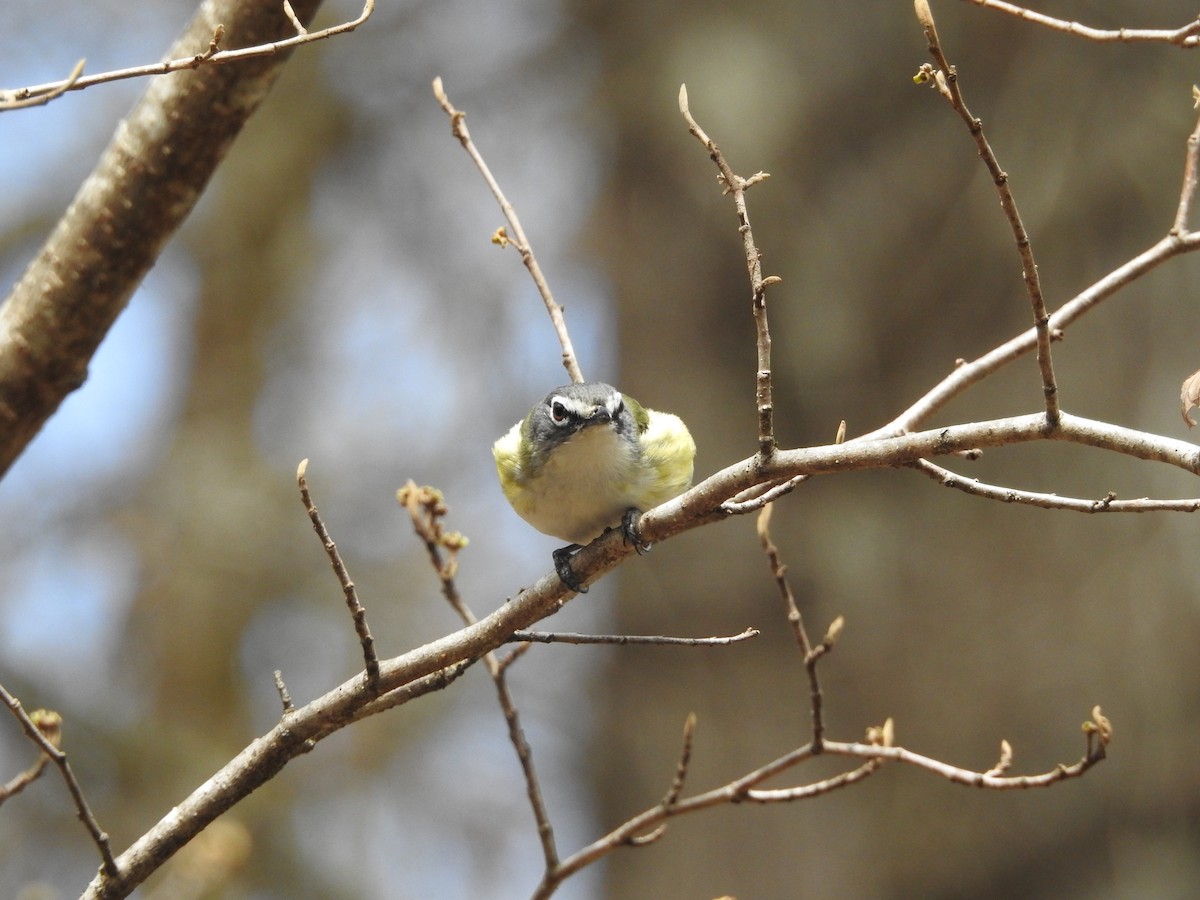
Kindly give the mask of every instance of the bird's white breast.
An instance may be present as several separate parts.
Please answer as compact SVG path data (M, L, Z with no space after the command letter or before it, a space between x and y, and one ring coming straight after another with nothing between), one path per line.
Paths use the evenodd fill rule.
M635 447L621 440L612 426L607 424L584 428L555 449L547 458L538 472L524 483L522 490L508 496L518 513L540 531L573 543L587 543L609 527L617 525L626 509L637 504L640 476L640 467Z

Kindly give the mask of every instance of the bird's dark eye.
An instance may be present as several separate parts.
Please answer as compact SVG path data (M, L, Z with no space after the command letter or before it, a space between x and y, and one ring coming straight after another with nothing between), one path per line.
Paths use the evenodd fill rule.
M551 415L554 422L561 425L568 417L568 413L566 407L562 401L558 400L554 400L551 404Z

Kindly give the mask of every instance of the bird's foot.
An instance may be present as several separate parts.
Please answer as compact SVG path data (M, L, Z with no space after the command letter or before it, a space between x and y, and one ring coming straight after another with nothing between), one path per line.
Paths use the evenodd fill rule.
M577 593L587 593L587 587L582 584L573 571L571 561L576 552L582 547L578 544L571 544L567 546L554 551L552 555L556 571L561 581L571 590Z
M646 553L651 549L652 544L642 540L640 536L639 523L642 513L637 508L631 507L625 511L622 517L621 527L626 542L632 545L640 556Z

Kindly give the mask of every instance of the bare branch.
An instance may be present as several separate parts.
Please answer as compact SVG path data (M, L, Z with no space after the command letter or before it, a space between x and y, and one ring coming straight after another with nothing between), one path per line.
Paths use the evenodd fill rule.
M458 662L402 685L369 701L354 711L351 721L357 721L392 709L419 697L445 689L456 681L482 657L476 656Z
M283 712L285 715L294 711L295 707L282 675L282 671L278 669L274 671L274 681L276 689L281 701Z
M297 480L302 501L315 532L321 540L334 572L342 588L346 605L351 613L356 633L360 641L364 662L364 671L367 684L371 690L378 690L379 678L379 660L364 608L358 599L356 587L351 579L334 541L331 537L312 499L306 478L308 460L304 459L299 465L297 472Z
M1031 243L1018 211L1008 180L983 132L982 122L971 113L963 99L956 71L944 54L927 0L915 0L915 11L924 31L930 52L938 69L934 74L937 87L966 125L979 153L995 184L1021 259L1024 281L1034 315L1038 362L1041 374L1048 428L1056 428L1059 415L1059 401L1052 360L1049 317L1042 293L1040 279Z
M834 755L899 761L924 769L953 783L996 790L1045 788L1067 779L1079 777L1105 758L1112 734L1111 724L1101 714L1098 706L1093 712L1093 720L1084 724L1086 747L1084 756L1074 764L1060 764L1050 771L1035 775L999 775L1011 765L1011 749L1006 741L1002 746L1010 752L1007 760L1003 748L1000 763L986 772L978 772L950 765L897 746L879 746L872 744L825 742L825 753Z
M757 487L748 492L746 498L742 500L740 495L724 502L721 507L723 511L733 515L742 515L762 510L774 501L788 494L811 476L798 475L762 489Z
M418 486L410 479L396 494L398 503L408 512L415 532L425 545L428 555L441 584L444 597L465 624L475 624L477 618L459 594L455 580L458 568L457 553L468 545L468 539L458 531L446 531L441 522L448 511L442 492L430 486Z
M363 716L438 690L460 675L470 663L504 643L511 634L560 609L570 591L553 572L476 623L395 658L380 661L379 691L395 693L375 697L358 676L287 716L276 727L250 744L117 858L118 874L101 873L84 894L90 898L124 896L216 817L270 779L293 758L309 751L314 743ZM643 518L643 532L653 534L655 540L711 521L721 500L758 483L808 472L884 467L962 449L1046 438L1042 414L948 428L876 441L777 452L768 466L760 466L756 456L721 471L679 498L653 510ZM1199 450L1191 445L1065 415L1054 439L1079 441L1196 470L1200 469ZM653 810L632 820L605 839L620 843L630 836L647 833L667 817L723 802L737 802L764 780L814 755L812 746L800 748L716 792L680 801L666 813ZM581 551L575 566L592 576L612 568L634 552L615 531ZM565 875L612 849L600 841L554 867L555 877Z
M315 32L308 32L288 2L284 0L283 9L297 31L296 36L239 49L220 51L218 47L225 28L219 25L215 35L204 52L162 62L116 70L90 76L82 76L83 61L79 63L71 76L64 80L15 89L0 90L0 111L19 109L48 102L70 90L81 90L98 84L193 69L209 64L216 65L275 55L300 45L326 39L355 30L372 16L376 0L365 0L363 9L355 19Z
M499 670L502 672L512 665L527 653L533 643L526 641L518 644L502 656L498 657L498 662Z
M669 808L674 806L683 790L686 781L691 759L695 729L697 721L695 713L689 713L685 721L682 747L680 756L672 782L659 806ZM625 842L631 846L637 847L646 846L658 840L666 833L668 825L664 822L649 833L642 835L630 835Z
M289 0L283 0L283 9L289 20L292 24L296 31L298 36L303 36L308 35L308 31L294 11Z
M585 380L581 370L566 326L564 308L556 302L518 218L515 209L507 199L479 151L473 143L466 125L466 114L453 106L445 92L441 78L437 76L432 83L433 92L439 104L450 118L452 131L477 167L498 203L512 233L499 229L493 236L492 241L502 247L510 243L516 247L543 300L562 349L562 362L572 382L581 384Z
M94 896L115 896L141 881L153 861L164 859L191 835L269 778L289 760L345 724L449 685L481 657L489 666L522 768L546 858L546 882L557 882L613 847L657 840L670 816L720 803L793 801L826 793L870 776L886 760L905 761L958 781L985 786L1042 786L1029 779L1072 776L1067 771L1101 759L1112 730L1097 712L1087 732L1088 752L1081 763L1041 776L1004 777L1011 764L1011 750L991 769L981 774L944 765L893 746L890 721L863 744L825 742L816 664L835 642L843 620L837 618L820 644L812 645L805 632L781 562L767 532L768 504L814 474L912 464L923 457L975 451L979 447L1051 438L1072 441L1198 471L1197 448L1179 442L1069 416L1058 411L1049 348L1056 317L1047 317L1039 289L1031 291L1036 323L1030 346L1039 348L1047 406L1044 413L903 435L881 434L826 448L779 452L774 437L769 333L764 290L779 279L762 276L745 206L744 191L766 176L737 177L688 112L686 92L681 91L680 107L692 133L703 142L720 169L722 182L734 198L751 278L759 353L756 399L759 413L759 454L727 468L648 517L644 530L658 529L658 539L734 513L764 508L761 534L781 593L796 616L795 629L810 679L815 740L715 791L680 799L691 755L693 719L685 730L684 748L671 787L659 805L568 860L560 861L519 718L504 677L508 666L536 641L711 645L733 643L758 633L752 629L727 639L567 635L523 630L564 603L562 587L551 576L480 621L458 594L455 579L457 546L448 545L439 520L444 511L440 496L419 499L411 481L403 499L427 545L447 598L466 624L462 630L393 660L375 661L373 642L360 631L372 694L357 678L297 711L277 675L284 712L280 726L250 745L123 856L119 877L99 881ZM437 79L433 88L459 139L492 187L512 230L499 229L496 242L515 242L540 291L546 284L516 216L471 141L463 113L452 106ZM831 748L862 761L856 768L817 782L776 790L759 787L767 780ZM1174 241L1157 253L1157 262L1194 247L1194 235L1184 233L1185 203L1195 188L1194 153L1189 142L1189 162ZM579 558L594 574L609 570L632 552L612 536L599 540ZM298 475L304 500L349 601L354 589L308 495L302 466ZM583 381L559 308L546 287L542 295L563 344L564 362L574 381ZM932 77L953 99L958 78L937 47L942 66ZM1034 264L1014 204L1010 221L1028 273ZM1003 201L1008 183L997 163L993 172ZM523 642L501 658L495 652L505 641ZM220 57L219 34L210 43L206 59ZM960 113L971 128L978 125L958 97ZM980 379L993 369L964 367ZM937 405L931 400L919 413L928 416ZM299 36L306 34L297 17L291 17ZM986 147L981 128L972 134Z
M92 355L171 235L185 219L245 122L264 100L291 53L288 48L235 66L207 66L169 78L151 79L142 98L119 126L96 166L0 308L0 475L7 470L67 395L86 382ZM197 45L210 43L213 33L210 16L223 20L231 31L251 41L279 31L279 7L264 0L207 0L170 52L191 54ZM293 0L304 16L310 16L320 0Z
M759 630L751 627L736 635L719 637L708 637L694 638L670 636L640 635L595 635L572 633L533 631L523 630L514 632L510 640L517 641L545 643L627 645L691 646L725 646L759 636Z
M25 712L19 700L0 684L0 699L20 723L26 735L58 769L72 798L78 817L88 831L99 852L101 859L101 874L111 876L117 874L117 864L113 855L109 836L100 826L91 810L80 785L68 761L66 753L60 749L62 719L57 713L36 710L32 717Z
M817 664L821 657L831 650L844 624L844 619L839 616L830 627L824 640L815 648L811 643L803 623L803 619L786 575L787 568L770 536L769 527L773 506L767 504L757 518L757 532L773 576L787 612L787 619L801 653L809 681L810 695L810 709L813 735L812 744L815 753L821 751L825 727L823 715L823 695L817 671Z
M1113 30L1099 29L1042 14L1003 0L964 0L975 5L995 10L1056 30L1097 42L1157 42L1174 44L1183 48L1195 47L1200 38L1200 18L1174 30L1121 28Z
M1038 347L1036 328L1030 328L975 360L958 364L949 375L893 420L880 428L854 439L856 441L903 433L926 421L953 399L1009 363ZM1169 234L1142 253L1118 267L1064 304L1049 317L1051 335L1055 337L1071 324L1120 290L1171 258L1200 248L1200 232L1190 232L1183 235Z
M1187 140L1183 181L1176 216L1170 234L1178 236L1188 233L1188 223L1191 203L1197 189L1200 154L1200 118ZM1192 89L1194 105L1200 105L1200 88L1194 85Z
M1007 740L1001 740L1000 754L997 763L984 774L987 776L999 776L1004 774L1011 769L1013 761L1013 751L1011 746Z
M1197 186L1197 156L1200 151L1200 122L1188 138L1183 184L1174 224L1169 234L1147 250L1120 266L1064 304L1049 317L1048 328L1051 339L1059 339L1068 326L1118 291L1176 255L1193 251L1200 246L1200 235L1187 229L1190 205ZM891 422L863 437L869 438L906 431L927 420L951 400L1013 360L1039 347L1040 334L1036 327L1013 338L972 362L959 361L954 371ZM923 74L934 78L940 92L950 100L949 87L944 73L925 64L915 80L925 80Z
M662 802L664 806L669 807L675 804L682 792L686 779L692 754L694 734L697 722L697 718L694 712L689 714L685 721L683 741L680 757L672 784Z
M12 92L0 91L0 111L23 109L46 104L72 89L81 78L86 60L81 58L66 79L59 83L57 87L43 93L23 97L19 99L10 99L10 93L14 95L22 93L20 91Z
M773 397L770 336L766 305L766 288L781 281L778 276L763 277L761 265L762 255L755 243L749 219L745 196L746 189L768 178L768 173L759 172L749 178L743 178L735 173L717 146L698 124L690 112L686 85L681 85L679 96L679 108L691 134L704 145L720 173L718 177L724 192L732 195L736 211L752 289L752 311L756 327L756 342L758 357L758 366L756 376L756 402L758 417L759 458L767 460L776 450L773 422Z
M50 761L50 757L43 750L32 765L12 778L6 783L0 786L0 806L10 797L22 791L40 777ZM61 733L62 717L56 712L38 708L28 715L28 720L39 733L51 744L57 748L61 746ZM20 718L23 711L18 701L0 685L0 695L25 728L25 722Z
M1039 493L983 483L977 480L965 477L925 460L918 460L910 467L943 485L973 495L1008 503L1015 503L1049 509L1060 509L1088 513L1123 512L1141 513L1158 511L1195 512L1200 508L1200 499L1159 500L1147 498L1121 500L1112 492L1097 500L1064 497L1049 493Z
M1011 747L1003 741L1000 763L984 773L953 766L895 745L893 721L868 730L867 743L822 742L821 753L864 759L858 767L815 782L781 789L764 789L757 786L819 755L813 743L804 745L716 789L682 799L670 792L663 801L631 818L596 841L562 861L556 871L548 873L533 895L535 899L549 897L563 880L622 846L639 846L661 837L666 822L674 817L725 804L742 802L789 803L810 799L856 783L877 771L885 761L899 761L921 768L954 783L995 790L1026 789L1050 786L1064 780L1081 776L1104 758L1113 728L1096 707L1091 721L1084 723L1086 746L1084 758L1072 765L1060 764L1045 774L1017 776L1000 775L1011 765ZM685 756L690 759L690 734Z
M430 487L419 488L410 480L397 493L398 502L409 512L415 531L425 544L430 560L442 583L443 595L466 625L475 625L478 620L458 591L455 579L457 568L457 553L467 545L467 539L458 532L446 532L441 521L448 511L440 491ZM533 760L532 750L525 736L518 711L507 681L507 668L527 650L529 645L525 644L501 660L492 649L483 654L483 658L496 689L498 702L507 724L509 735L523 773L527 795L534 817L543 853L545 870L550 872L559 863L554 833ZM449 555L443 559L443 550Z

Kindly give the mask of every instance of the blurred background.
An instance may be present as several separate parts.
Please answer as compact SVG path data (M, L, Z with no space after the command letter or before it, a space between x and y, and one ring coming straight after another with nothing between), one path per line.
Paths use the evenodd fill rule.
M98 353L90 375L0 484L0 681L26 703L65 715L65 745L101 822L122 850L279 716L273 669L303 704L358 672L362 660L338 587L295 493L294 468L306 456L314 495L358 585L382 654L397 655L457 626L393 493L409 477L446 491L450 526L468 534L458 585L479 615L547 572L555 545L509 511L496 483L489 444L564 376L552 330L516 253L487 242L502 217L429 92L438 74L518 212L568 319L583 370L690 424L700 478L755 451L753 320L733 207L676 111L678 85L687 82L693 112L741 174L772 173L748 198L766 272L784 279L771 293L778 433L785 447L829 443L844 418L852 435L883 425L952 369L1029 326L1018 259L992 186L962 125L938 96L910 81L927 52L910 3L430 0L384 3L359 33L302 49ZM1090 516L1001 505L947 490L906 470L815 479L777 506L773 529L812 632L844 614L847 629L822 671L830 738L853 740L891 715L903 746L972 769L990 768L1007 737L1019 772L1040 772L1083 754L1080 724L1099 703L1117 729L1109 760L1080 780L1026 794L967 791L920 771L890 766L857 787L799 805L718 809L676 821L653 847L621 851L566 884L560 897L1189 897L1200 880L1200 677L1195 520L1179 514ZM689 790L711 789L808 739L807 682L749 517L681 536L628 565L544 624L552 629L707 635L761 628L761 638L724 649L534 646L511 676L564 856L660 798L671 780L686 713L699 715ZM454 688L334 735L233 811L142 890L142 897L449 898L527 896L540 877L540 853L517 764L485 673L474 670ZM1017 195L1052 309L1154 242L1172 225L1192 111L1195 54L1162 45L1096 45L948 0L932 4L944 43ZM1193 324L1200 258L1181 257L1124 290L1055 345L1066 410L1183 439L1178 383L1200 365ZM137 81L94 88L0 120L0 275L14 282L142 89ZM0 7L0 87L60 79L84 55L91 73L158 59L192 14L192 3L61 2L52 18L30 0ZM0 897L74 897L94 874L98 859L53 772L0 809ZM958 471L1002 484L1075 496L1197 496L1193 477L1084 448L1054 445L993 450ZM1037 364L1028 357L958 400L930 426L1039 409ZM1044 2L1038 10L1100 27L1180 27L1196 15L1189 2ZM14 721L0 725L0 779L33 761ZM328 3L318 25L354 16L357 3ZM825 759L779 782L813 781L834 771Z

